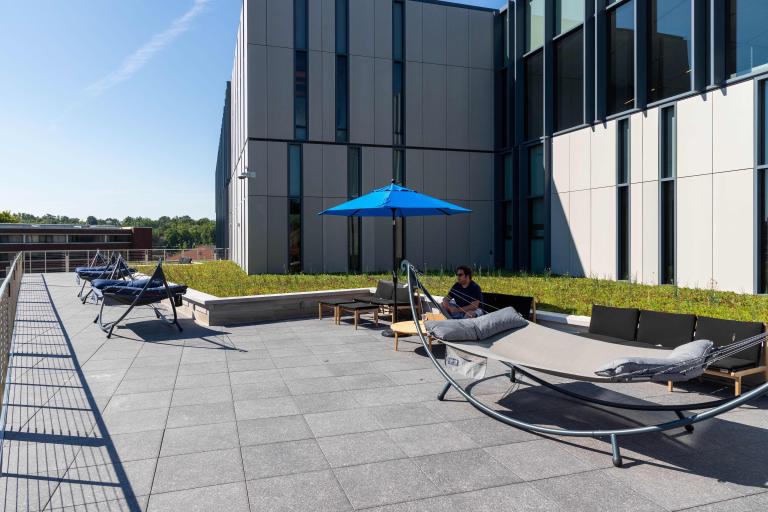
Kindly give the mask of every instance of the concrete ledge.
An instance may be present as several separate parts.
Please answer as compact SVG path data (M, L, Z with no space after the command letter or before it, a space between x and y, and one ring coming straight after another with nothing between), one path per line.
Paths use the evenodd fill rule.
M372 293L374 289L368 288L317 291L220 298L191 289L183 296L183 305L180 310L189 315L201 324L209 326L219 326L231 324L249 323L304 318L318 315L318 301L331 298L348 298L351 302L353 297Z
M555 323L585 327L589 327L590 321L590 316L573 315L542 310L537 310L536 312L537 316L537 320Z

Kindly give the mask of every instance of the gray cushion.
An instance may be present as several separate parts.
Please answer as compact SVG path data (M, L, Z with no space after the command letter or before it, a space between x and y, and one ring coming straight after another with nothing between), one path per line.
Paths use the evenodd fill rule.
M513 307L506 307L504 308L472 319L477 331L477 339L482 340L490 337L501 332L526 326L527 322Z
M441 340L448 341L477 341L477 332L473 323L474 319L460 319L458 320L428 320L424 322L426 330L433 336Z
M474 318L454 320L439 320L425 321L425 327L432 336L445 341L470 341L483 340L501 332L525 326L527 322L514 308L509 307Z
M594 374L604 377L609 377L615 380L650 379L654 381L682 381L689 380L703 374L705 368L703 364L688 369L684 368L677 369L669 368L675 365L690 360L706 356L714 346L710 340L697 340L677 347L665 358L632 357L616 359L607 363L596 370ZM686 370L682 374L679 370Z

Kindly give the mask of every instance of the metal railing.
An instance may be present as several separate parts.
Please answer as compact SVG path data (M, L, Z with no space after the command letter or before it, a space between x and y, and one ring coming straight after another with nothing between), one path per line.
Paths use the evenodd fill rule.
M24 252L19 252L11 262L9 267L3 269L6 275L0 287L0 397L5 405L7 388L6 384L10 353L19 294L24 270L22 262L24 258Z
M132 249L114 249L107 246L98 250L104 255L119 254L130 264L150 264L161 258L168 263L191 263L204 261L228 260L229 250L225 248L201 247L188 249L178 248ZM65 272L72 272L77 266L89 266L98 249L90 250L23 250L22 264L26 272L30 273ZM0 278L2 278L5 266L17 256L16 252L0 252Z

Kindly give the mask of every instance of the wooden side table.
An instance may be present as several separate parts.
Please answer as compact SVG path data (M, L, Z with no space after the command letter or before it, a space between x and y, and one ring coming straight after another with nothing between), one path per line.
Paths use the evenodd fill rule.
M390 328L394 333L394 350L397 351L398 349L399 335L417 335L418 333L416 326L413 320L409 320L392 324ZM430 351L432 350L432 344L433 338L429 335L427 335ZM419 321L419 325L423 333L426 331L423 321Z

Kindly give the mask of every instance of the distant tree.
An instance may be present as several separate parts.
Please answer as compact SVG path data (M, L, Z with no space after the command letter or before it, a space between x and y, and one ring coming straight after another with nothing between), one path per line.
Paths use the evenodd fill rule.
M17 223L19 222L19 218L11 213L10 211L0 211L0 223Z
M96 225L98 224L98 220L96 217L92 216L88 216L86 220L86 224L91 225Z

